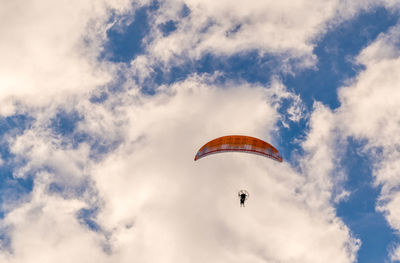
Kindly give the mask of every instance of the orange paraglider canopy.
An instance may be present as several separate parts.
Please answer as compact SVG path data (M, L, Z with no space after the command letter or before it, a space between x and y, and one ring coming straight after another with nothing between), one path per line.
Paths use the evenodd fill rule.
M226 152L243 152L261 155L272 159L277 161L282 162L282 158L278 150L268 143L257 138L247 136L237 135L226 136L220 137L210 141L200 148L196 155L194 159L195 161L201 158L211 154Z

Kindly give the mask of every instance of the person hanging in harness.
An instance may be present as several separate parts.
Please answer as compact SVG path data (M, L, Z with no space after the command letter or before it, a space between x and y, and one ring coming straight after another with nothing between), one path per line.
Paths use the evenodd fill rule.
M238 195L240 199L240 206L243 207L245 206L245 202L249 197L249 193L245 190L240 190L238 193Z

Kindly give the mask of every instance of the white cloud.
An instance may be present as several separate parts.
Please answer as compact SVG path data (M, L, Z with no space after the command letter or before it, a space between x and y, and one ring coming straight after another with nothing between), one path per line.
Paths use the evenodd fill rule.
M358 139L368 139L365 149L371 158L374 168L373 173L376 185L382 186L380 199L376 209L384 213L390 225L396 230L400 230L399 190L400 184L398 173L400 166L400 114L398 108L400 104L400 51L399 46L400 26L396 25L386 33L379 36L376 41L362 51L357 60L367 68L348 86L341 89L339 93L341 105L337 112L338 125L342 130L344 136L352 136ZM393 259L399 259L399 248L393 255Z
M106 122L117 129L102 137L117 136L123 141L116 150L99 160L91 160L85 147L73 149L60 147L58 138L46 140L50 135L41 128L32 129L16 139L12 151L29 162L22 169L39 170L44 166L54 167L48 172L36 172L35 187L30 199L10 210L3 223L10 229L12 254L2 251L3 262L25 262L34 259L49 263L72 252L74 262L86 262L89 256L97 262L130 262L134 259L138 262L238 262L289 261L304 262L353 262L358 245L342 222L336 218L328 199L322 199L324 210L305 201L314 194L325 194L326 186L316 184L311 190L308 186L317 176L302 177L286 163L281 163L251 155L230 154L218 155L196 162L192 161L196 150L209 139L225 134L248 134L273 142L271 135L279 118L276 109L277 98L287 96L286 91L276 87L264 88L244 84L221 87L210 85L213 76L195 76L169 87L161 87L155 96L119 94L113 98L123 103L112 114L123 122ZM92 185L83 195L60 195L47 190L54 181L70 187L89 174ZM94 232L79 224L76 215L79 209L94 205L101 207L95 220L103 231ZM246 208L239 208L236 192L242 188L249 189L251 196ZM90 116L108 116L97 106L81 112ZM90 122L101 122L98 117L85 119L79 128L91 127ZM101 136L95 128L87 132ZM326 112L321 109L321 120ZM40 242L33 244L40 235Z
M354 17L361 10L367 10L383 3L375 1L340 1L334 0L326 1L298 1L294 2L289 0L277 1L255 1L238 2L234 4L230 1L171 0L163 2L154 19L152 36L148 38L148 52L153 59L171 63L178 63L183 59L197 59L207 53L214 54L218 56L228 56L249 51L256 51L261 54L270 53L281 57L281 62L278 69L291 72L294 67L306 68L314 66L317 58L312 53L315 43L326 31L344 20ZM166 36L159 30L159 25L170 20L177 21L177 30ZM184 4L190 9L190 15L177 20Z
M215 262L261 262L265 260L287 262L294 260L298 262L309 262L332 261L335 254L335 262L352 262L357 244L341 221L335 217L332 208L324 210L311 206L296 194L296 187L305 192L306 182L286 164L282 164L252 156L231 154L214 156L197 162L192 161L196 150L208 140L224 134L247 134L271 140L268 135L278 118L275 110L270 104L269 90L248 87L220 88L206 86L194 79L169 87L164 94L151 98L139 108L131 108L131 131L128 136L134 144L125 145L92 172L103 199L108 201L99 218L108 229L116 229L114 247L139 248L121 252L121 257L130 258L140 254L140 262L162 261L171 262L183 261L200 262L208 261ZM239 207L235 195L240 188L246 188L251 194L246 212ZM320 185L307 193L324 191ZM128 224L133 224L133 229L125 229ZM329 206L329 201L325 200L325 206Z
M67 96L78 93L85 94L98 85L103 84L110 80L111 74L107 72L105 66L99 65L95 58L100 50L96 48L97 42L103 38L104 25L109 15L108 11L112 9L117 13L123 13L131 10L130 1L124 0L96 1L23 1L18 0L14 1L1 1L0 22L0 33L2 37L0 44L0 54L1 58L0 65L0 114L9 115L19 110L17 106L19 102L36 106L42 106L52 100L62 101ZM84 37L92 43L90 47L85 46ZM86 35L89 28L90 34Z
M335 137L333 133L334 125L334 117L331 111L319 103L315 103L313 112L310 121L310 130L305 141L303 143L302 147L305 151L305 156L301 157L303 173L307 176L308 182L306 188L309 188L307 197L304 199L312 206L318 207L325 210L324 206L329 205L332 194L333 183L330 177L332 171L334 167L333 161L335 152L335 144L334 146Z
M102 105L88 103L89 93L115 76L116 64L99 64L95 59L104 42L110 8L118 13L133 12L130 1L72 2L33 1L28 4L15 1L5 4L0 33L8 38L0 44L0 55L5 58L0 63L0 114L6 115L21 110L29 110L35 118L35 125L13 140L11 150L23 163L15 172L15 176L26 176L28 171L34 175L34 189L29 199L5 208L9 212L3 222L11 239L12 255L3 250L0 254L1 262L29 262L33 260L43 262L89 262L214 262L354 262L359 243L335 214L331 201L336 181L330 176L335 166L336 114L317 103L312 114L310 131L303 146L307 154L302 162L302 176L286 163L281 164L253 156L228 154L214 156L197 162L193 161L195 151L209 139L228 133L248 134L274 142L273 135L280 117L276 110L280 99L290 97L294 102L288 112L292 121L297 121L302 115L300 99L286 90L276 81L269 87L257 87L244 83L228 83L224 87L212 85L214 76L193 76L175 85L158 87L155 96L139 95L137 86L128 80L119 94L112 94ZM228 1L185 1L192 15L181 19L177 31L166 37L157 34L148 39L147 53L131 61L131 72L123 71L129 80L132 75L141 79L148 77L153 59L168 60L175 57L197 58L206 52L228 55L250 50L283 54L283 58L300 58L306 68L316 62L312 53L313 41L342 7L334 0L309 3L305 1L247 2L235 5ZM59 109L76 110L85 118L77 124L76 132L83 132L107 146L117 141L119 147L99 158L92 158L89 143L83 143L77 148L62 144L63 138L48 129L49 121ZM343 106L355 115L350 117L341 112L339 116L355 122L349 131L371 137L379 133L364 124L356 102L351 101L351 88L342 91ZM95 232L80 224L76 217L80 209L94 206L100 209L95 219L103 231ZM175 19L184 2L168 1L162 4L155 20L155 26L170 19ZM251 197L245 209L239 208L235 193L241 188L249 189ZM48 190L53 182L67 187L61 196ZM389 69L384 59L370 66L385 72ZM91 43L89 48L81 44L85 36ZM82 194L75 189L87 183L86 189ZM380 174L395 170L396 166L388 166ZM148 2L136 2L134 9ZM231 30L242 24L236 33Z
M67 200L59 196L46 194L46 189L50 175L45 173L39 173L35 182L35 186L30 200L8 214L2 223L5 225L12 225L8 232L11 236L11 251L3 250L0 256L1 262L13 262L17 263L37 261L46 263L55 262L108 262L103 259L108 257L102 249L105 241L105 237L95 232L89 231L83 228L76 219L76 212L80 209L86 207L85 203L77 200Z
M196 58L200 57L203 53L208 52L224 55L245 51L258 50L262 53L266 51L276 53L283 53L288 52L295 57L310 56L312 49L311 39L320 30L320 26L334 14L336 1L306 3L298 0L294 5L292 1L281 1L277 2L267 1L252 1L233 4L229 1L195 1L184 1L191 11L190 16L181 20L177 31L165 38L161 37L151 45L151 53L158 54L160 58L167 59L174 55L180 55L184 52L191 57ZM171 13L170 6L180 7L173 0L171 5L167 2L164 16L158 16L157 19L166 20ZM172 14L174 18L177 14ZM176 13L180 12L179 8Z
M114 76L112 71L120 66L110 63L99 63L96 59L103 47L107 30L114 22L108 22L112 9L116 16L123 14L133 15L135 9L149 3L149 1L110 0L96 1L32 1L26 2L18 0L2 2L0 34L4 37L0 46L0 55L2 59L0 63L0 115L10 115L21 110L20 103L39 107L51 102L61 103L65 97L78 94L82 96L88 93L98 86L111 81ZM337 10L357 10L361 7L356 5L346 8L347 2L339 4L336 0L315 2L311 4L306 1L296 1L264 2L254 1L232 5L230 1L178 1L173 0L163 2L152 23L154 27L147 40L147 54L132 61L132 70L142 79L147 77L155 60L169 61L169 59L183 56L189 59L197 58L207 51L219 55L228 55L256 49L260 53L270 52L280 54L282 59L282 70L291 71L288 62L290 58L296 58L301 67L311 67L315 61L312 51L314 39L325 30L325 24L338 14ZM180 19L177 30L166 38L158 31L159 24L171 19L175 19L182 9L184 3L192 10L188 17ZM237 33L231 31L241 24Z

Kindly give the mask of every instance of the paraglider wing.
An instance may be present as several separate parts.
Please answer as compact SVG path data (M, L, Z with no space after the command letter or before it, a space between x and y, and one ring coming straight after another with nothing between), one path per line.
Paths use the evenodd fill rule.
M226 136L220 137L210 141L200 148L196 155L194 159L195 161L208 155L217 153L228 152L243 152L261 155L272 159L277 161L282 162L282 158L280 154L277 149L270 144L257 138L247 136L237 135Z

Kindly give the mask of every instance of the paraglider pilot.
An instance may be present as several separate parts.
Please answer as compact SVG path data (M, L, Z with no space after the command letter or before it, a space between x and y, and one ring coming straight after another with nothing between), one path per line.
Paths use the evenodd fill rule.
M244 204L246 199L247 200L249 196L248 192L246 190L243 190L239 191L238 195L240 199L240 206L242 207L246 206Z
M246 195L245 194L241 194L240 197L240 206L243 207L244 207L244 204L246 199Z

